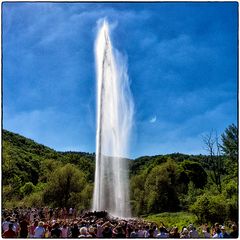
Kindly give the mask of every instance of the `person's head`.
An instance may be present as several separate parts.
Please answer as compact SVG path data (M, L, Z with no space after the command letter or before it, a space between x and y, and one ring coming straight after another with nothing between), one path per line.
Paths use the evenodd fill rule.
M215 223L215 225L214 225L216 230L219 229L219 223Z
M87 235L87 228L86 227L82 227L81 229L80 227L80 235Z
M189 227L190 230L194 230L194 228L193 224L190 224Z
M225 232L225 227L223 226L222 225L221 230L224 234Z
M185 235L188 235L188 231L187 228L183 228L183 232L181 232Z
M78 226L76 222L74 224L74 228L78 228Z
M174 226L173 231L175 234L178 233L178 229L179 228L175 227Z
M236 231L237 230L237 226L238 225L234 224L232 226L233 231Z
M94 234L95 230L94 232L94 227L90 226L89 228L89 232L90 234Z
M38 224L39 227L43 227L44 223L45 222L40 221Z
M166 230L162 227L160 227L159 231L161 232L159 233L164 233L165 231Z

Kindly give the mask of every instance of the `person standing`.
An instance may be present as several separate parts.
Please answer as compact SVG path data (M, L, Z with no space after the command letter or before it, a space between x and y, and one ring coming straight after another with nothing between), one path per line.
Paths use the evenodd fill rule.
M27 220L25 219L27 218L23 218L20 222L20 238L27 238L28 234L28 226L29 224Z
M43 238L45 233L45 230L43 226L44 224L41 220L38 225L34 231L34 238Z
M237 225L233 224L232 227L233 231L230 233L230 237L233 238L238 238L238 230Z
M8 231L7 229L2 235L3 238L16 238L17 236L15 232L14 230L13 232L13 225L11 222L8 227Z

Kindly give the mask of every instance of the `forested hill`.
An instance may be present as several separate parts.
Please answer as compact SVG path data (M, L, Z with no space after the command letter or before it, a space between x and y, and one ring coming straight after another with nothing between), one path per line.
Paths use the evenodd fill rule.
M183 211L189 211L195 214L200 221L220 221L224 219L237 220L238 200L238 131L236 126L232 123L219 138L219 142L211 134L207 135L203 142L209 151L209 155L189 155L177 153L162 155L140 157L134 160L129 159L130 193L132 211L133 215L140 215L164 212ZM2 180L3 184L2 199L3 207L25 206L36 207L42 206L65 207L73 206L80 210L90 209L93 190L95 159L95 154L80 152L59 152L41 144L35 142L18 134L3 130L2 135L3 154L2 159Z
M3 166L11 165L11 169L10 173L6 168L3 169L4 174L3 183L5 184L8 179L15 174L22 178L22 182L32 181L35 185L38 181L38 175L45 175L40 170L40 165L45 162L58 161L64 164L70 163L75 165L86 173L90 181L94 180L95 154L91 153L68 151L64 152L56 151L50 148L18 134L5 130L2 131L3 147L3 158L4 162ZM130 175L134 175L143 169L158 165L164 162L169 158L170 158L177 162L183 162L184 160L188 160L205 163L206 156L200 155L195 156L177 153L172 153L174 154L150 156L145 156L134 159L136 160L129 159L129 169Z
M45 175L44 171L49 167L49 170L57 166L58 165L70 163L75 165L80 169L84 171L87 176L89 181L93 181L94 163L95 155L93 154L81 152L58 152L46 146L39 144L32 140L6 130L2 130L3 150L3 184L7 184L13 176L20 178L22 183L30 181L34 184L38 183L40 177Z

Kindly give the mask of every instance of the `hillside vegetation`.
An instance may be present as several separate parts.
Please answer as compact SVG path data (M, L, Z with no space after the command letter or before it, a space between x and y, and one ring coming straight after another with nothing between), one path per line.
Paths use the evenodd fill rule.
M211 222L238 221L238 140L237 129L235 125L230 125L219 138L210 133L203 140L209 155L189 155L177 153L167 155L147 156L141 157L134 160L129 160L130 191L132 211L134 216L154 216L160 213L167 217L165 212L172 213L180 211L189 212L190 216L195 216L197 222ZM17 206L34 207L46 206L57 207L75 207L79 210L91 208L94 178L95 154L79 152L59 152L14 133L3 129L2 136L3 141L2 178L3 188L2 195L3 207L9 208Z

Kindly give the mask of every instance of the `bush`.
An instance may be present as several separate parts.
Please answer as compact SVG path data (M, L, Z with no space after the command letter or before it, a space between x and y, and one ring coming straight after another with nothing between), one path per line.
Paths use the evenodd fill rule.
M35 187L32 182L27 182L26 184L25 182L25 186L24 184L20 189L20 193L24 196L31 194L35 189Z
M42 193L43 192L35 192L25 197L22 201L24 206L27 207L40 207L44 206L43 198Z
M198 199L196 201L190 208L191 212L195 214L200 222L202 223L204 222L208 222L212 223L217 222L224 223L224 222L227 218L227 205L222 195L220 195L220 194L216 196L210 195L206 193L196 198Z
M71 195L79 193L84 189L86 185L86 181L84 173L71 164L66 164L66 165L57 169L53 172L49 181L44 191L43 198L44 202L47 204L52 204L53 206L60 207L73 207L73 203L71 199Z

